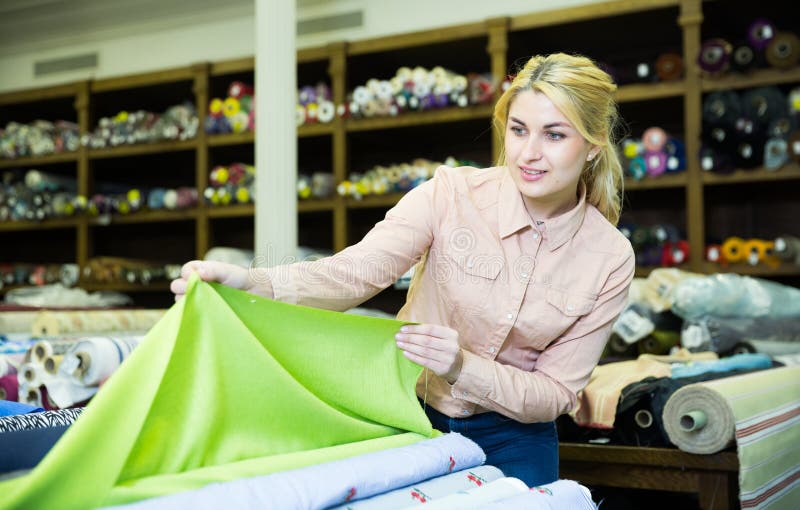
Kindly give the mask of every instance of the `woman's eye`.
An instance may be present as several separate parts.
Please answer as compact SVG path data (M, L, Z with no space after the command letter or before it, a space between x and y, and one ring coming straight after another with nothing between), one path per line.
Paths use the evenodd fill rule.
M512 126L511 129L512 133L513 133L516 135L520 135L524 134L524 128L523 128L516 126Z
M562 134L557 132L548 132L547 134L548 138L549 138L553 140L560 140L566 137Z

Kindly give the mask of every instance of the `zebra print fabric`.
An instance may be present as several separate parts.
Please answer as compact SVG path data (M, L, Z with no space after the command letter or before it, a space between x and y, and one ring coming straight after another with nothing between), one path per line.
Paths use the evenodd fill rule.
M70 425L75 421L82 412L83 408L71 408L65 409L48 411L18 415L4 417L0 417L0 433L15 431L36 429Z

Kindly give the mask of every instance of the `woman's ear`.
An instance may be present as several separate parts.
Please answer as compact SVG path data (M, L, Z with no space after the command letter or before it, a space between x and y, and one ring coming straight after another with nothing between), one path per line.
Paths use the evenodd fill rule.
M600 151L600 148L597 146L593 146L590 150L587 156L587 161L592 161L597 155Z

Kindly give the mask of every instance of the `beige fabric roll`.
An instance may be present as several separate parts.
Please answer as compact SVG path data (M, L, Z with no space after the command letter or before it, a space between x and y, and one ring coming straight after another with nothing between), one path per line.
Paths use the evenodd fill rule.
M0 312L0 334L17 333L29 333L36 318L40 312L36 311L8 311L4 312Z
M101 311L42 311L32 325L32 335L42 337L81 333L122 332L147 332L163 315L166 310L105 310Z

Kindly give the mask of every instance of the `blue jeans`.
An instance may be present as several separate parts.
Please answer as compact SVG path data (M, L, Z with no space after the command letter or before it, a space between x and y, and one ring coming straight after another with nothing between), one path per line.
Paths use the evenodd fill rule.
M481 413L467 418L451 418L426 405L425 411L435 429L445 432L457 432L477 443L484 451L487 457L486 464L499 468L506 476L519 478L530 487L542 485L556 481L558 477L558 438L554 422L524 424L494 412Z

